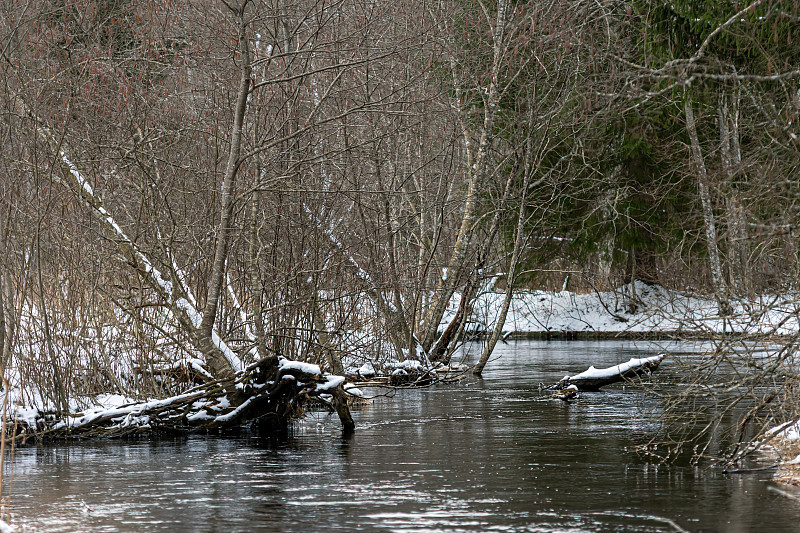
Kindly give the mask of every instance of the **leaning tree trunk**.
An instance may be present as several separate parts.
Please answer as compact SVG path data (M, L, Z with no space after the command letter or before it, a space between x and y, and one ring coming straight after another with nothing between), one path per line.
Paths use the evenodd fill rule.
M216 232L217 238L212 268L208 285L207 299L201 322L198 329L199 339L205 350L213 349L213 333L220 296L222 291L228 247L231 234L231 225L234 200L233 194L234 186L240 163L240 154L242 139L242 133L251 79L251 70L249 48L244 10L240 9L237 14L239 19L240 67L240 77L229 151L222 186L220 221ZM218 377L230 377L231 369L223 367L213 369Z
M447 273L442 275L439 279L432 304L425 315L423 333L421 337L423 350L429 351L436 341L438 334L438 328L450 299L455 291L457 282L470 277L473 272L465 272L467 255L477 217L479 196L487 173L487 162L502 90L499 84L501 66L505 58L505 48L508 44L507 33L509 21L507 0L499 0L496 21L492 37L493 45L493 57L489 81L484 98L484 113L477 150L473 154L472 139L472 132L466 110L461 103L464 99L460 78L453 58L451 58L455 92L455 104L464 139L467 156L468 179L467 193L458 234L448 264Z
M54 179L67 187L82 201L120 252L115 259L138 274L170 316L175 327L204 358L204 364L193 367L202 378L200 385L180 395L137 403L115 409L101 410L91 409L78 416L68 414L58 417L45 413L31 426L20 429L30 435L67 436L81 434L121 435L131 431L176 430L199 427L217 428L243 424L251 420L272 417L283 423L302 413L302 403L313 397L327 404L339 413L344 429L352 432L353 426L342 388L344 378L324 375L316 366L268 356L246 368L237 354L218 334L216 321L217 308L223 287L225 263L231 230L234 184L240 163L241 138L250 84L250 65L244 13L239 9L239 36L242 58L241 77L231 136L231 145L222 186L222 206L205 311L201 315L196 302L168 250L161 248L165 255L156 262L130 238L106 208L99 194L95 192L82 169L70 159L68 142L49 127L47 121L35 114L20 95L11 93L10 108L20 116L29 118L34 125L36 134L52 152L59 168L54 173ZM166 265L170 275L163 275L158 264Z
M530 137L527 138L525 152L525 161L523 170L524 176L522 187L522 192L517 217L512 255L508 269L506 289L503 302L493 330L482 352L478 362L473 369L473 374L480 376L502 334L508 312L513 296L513 292L516 285L516 273L525 240L525 217L527 194L531 187L530 182L533 171L531 163L533 146ZM535 186L542 182L543 178L533 185Z

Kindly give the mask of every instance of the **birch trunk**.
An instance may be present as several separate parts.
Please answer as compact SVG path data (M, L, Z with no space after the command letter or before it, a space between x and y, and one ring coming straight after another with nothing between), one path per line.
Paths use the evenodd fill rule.
M698 184L698 190L702 206L705 233L714 290L720 316L728 316L732 312L729 301L728 290L723 274L717 242L715 223L709 189L709 181L697 133L691 98L687 97L684 105L687 131L690 139L692 153L697 172Z
M422 341L423 349L428 352L436 340L441 319L458 283L470 269L466 261L478 210L478 196L484 183L484 179L487 172L487 157L492 140L493 130L497 114L500 93L499 78L501 65L504 59L508 21L508 0L500 0L493 32L493 57L489 83L486 89L483 118L477 151L473 153L472 134L466 110L462 103L462 84L454 62L451 58L458 118L462 131L467 155L468 177L467 191L458 234L448 264L447 271L439 279L435 293L435 301L425 314Z
M737 191L734 181L735 177L741 170L741 152L739 140L738 117L738 94L733 97L733 110L729 109L727 96L724 92L719 99L719 123L722 166L728 179L730 194L726 199L726 214L728 226L728 242L729 252L728 257L730 284L733 289L737 288L745 292L749 292L749 270L747 250L747 230L744 211L737 197Z

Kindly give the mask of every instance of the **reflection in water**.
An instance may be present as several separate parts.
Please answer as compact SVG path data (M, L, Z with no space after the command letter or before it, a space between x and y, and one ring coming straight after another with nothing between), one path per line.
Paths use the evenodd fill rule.
M625 450L640 441L646 430L638 412L650 407L638 392L615 386L602 393L586 393L578 402L567 404L540 396L537 387L594 364L607 367L657 348L620 342L519 342L498 348L502 358L489 364L482 380L470 378L460 383L398 392L394 398L377 398L374 405L354 413L358 429L354 436L342 438L336 418L318 413L298 423L287 437L261 437L255 434L222 437L194 435L186 438L137 441L111 441L18 450L13 465L12 520L29 531L508 531L558 532L677 531L675 525L689 531L797 531L800 505L767 490L766 476L723 477L718 471L679 466L647 465ZM661 372L670 372L666 361Z

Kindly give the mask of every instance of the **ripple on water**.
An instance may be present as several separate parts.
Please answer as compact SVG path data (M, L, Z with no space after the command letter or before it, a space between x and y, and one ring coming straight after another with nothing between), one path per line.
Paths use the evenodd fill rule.
M678 531L662 518L690 531L760 531L796 531L800 506L767 490L763 475L730 479L713 471L675 466L651 467L624 450L637 443L647 427L640 409L658 407L633 389L616 386L599 393L587 393L571 404L551 400L537 388L592 365L606 366L657 350L623 342L571 343L525 342L499 346L498 359L488 366L483 378L421 390L399 390L393 399L379 398L371 405L354 413L358 429L352 438L341 438L336 418L316 413L284 438L193 436L174 440L90 443L67 446L18 449L14 462L13 519L28 531L56 532L333 531L416 531L635 532Z

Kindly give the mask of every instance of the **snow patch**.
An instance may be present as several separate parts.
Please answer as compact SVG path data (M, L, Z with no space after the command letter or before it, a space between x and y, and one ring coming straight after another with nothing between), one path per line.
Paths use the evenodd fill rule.
M304 373L321 376L323 375L318 365L291 360L281 357L279 360L279 370L297 370Z
M767 431L767 435L772 435L780 439L783 439L789 441L800 441L800 421L791 421L777 426Z
M368 362L357 369L356 372L359 376L366 378L372 377L376 375L376 371L372 363Z
M176 300L175 305L180 309L188 316L195 328L199 328L202 321L202 319L200 315L192 304L185 298L180 298Z
M646 358L631 358L628 362L602 369L598 369L593 366L581 373L567 378L570 381L586 379L610 378L621 374L633 368L639 367L646 364L659 362L665 356L659 355Z
M316 391L319 392L324 392L332 390L336 388L340 385L345 381L345 377L329 375L326 378L326 382L324 383L317 384Z

